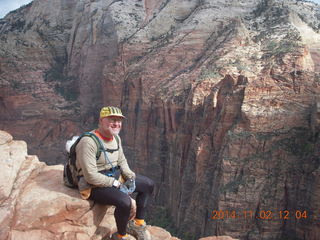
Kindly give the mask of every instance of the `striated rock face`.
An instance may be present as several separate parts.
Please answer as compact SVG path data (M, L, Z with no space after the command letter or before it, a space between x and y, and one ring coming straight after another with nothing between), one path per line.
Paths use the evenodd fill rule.
M111 234L116 231L116 227L113 215L114 208L110 206L94 205L91 201L82 200L77 190L68 188L63 185L62 177L63 165L47 166L46 164L39 162L37 156L31 156L27 154L27 147L25 142L13 140L11 135L3 131L0 131L0 160L2 168L0 179L0 221L1 225L0 234L0 239L8 239L12 240L29 239L35 240L46 239L58 239L79 240L100 239L107 234ZM179 240L170 235L167 231L158 227L147 226L153 240Z
M95 126L98 110L103 105L120 105L127 118L124 123L123 140L127 157L134 170L145 174L156 180L155 204L167 207L180 234L193 237L216 235L226 235L243 239L319 239L319 164L319 108L320 60L319 6L311 2L287 0L278 1L268 0L227 0L223 1L197 0L153 0L111 1L34 0L31 4L6 16L0 23L0 127L29 142L31 151L50 164L62 161L62 149L66 139L85 130L89 130Z

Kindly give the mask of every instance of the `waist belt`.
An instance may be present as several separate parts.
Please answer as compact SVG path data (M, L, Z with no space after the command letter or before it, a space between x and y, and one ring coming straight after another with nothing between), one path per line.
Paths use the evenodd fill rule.
M119 178L121 173L120 168L121 167L117 166L116 167L106 170L99 171L99 173L101 173L107 176L114 177L117 179Z
M111 167L111 169L99 171L99 173L101 173L107 176L114 177L118 180L121 174L120 168L121 167L117 166L113 168L114 170L113 172ZM79 181L82 176L83 178L83 175L79 175L77 176L78 180Z

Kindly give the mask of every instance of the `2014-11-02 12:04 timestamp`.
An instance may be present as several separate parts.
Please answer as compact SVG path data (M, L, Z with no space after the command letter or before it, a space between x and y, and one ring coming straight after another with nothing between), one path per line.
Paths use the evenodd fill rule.
M256 211L250 210L244 210L240 211L232 210L213 210L211 213L210 219L215 220L236 219L251 219L256 218L254 219L269 220L279 220L300 219L307 219L310 217L307 211L305 210L281 210L277 211L265 210Z

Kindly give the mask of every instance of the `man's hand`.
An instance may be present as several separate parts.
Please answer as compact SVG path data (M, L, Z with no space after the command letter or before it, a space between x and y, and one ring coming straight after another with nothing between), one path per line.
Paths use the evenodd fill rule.
M129 194L130 194L134 192L136 187L135 182L135 180L133 179L129 179L123 184L127 187Z
M119 190L124 193L128 195L129 195L129 190L125 184L121 184Z
M136 187L135 182L135 180L133 179L128 179L125 183L121 184L118 180L114 180L113 186L117 188L122 192L129 195L130 194L134 192Z
M120 187L121 183L117 180L115 179L112 186L118 188Z

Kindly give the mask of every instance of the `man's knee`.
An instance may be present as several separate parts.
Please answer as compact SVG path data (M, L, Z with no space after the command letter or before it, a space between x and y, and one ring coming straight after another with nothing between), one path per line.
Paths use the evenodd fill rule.
M124 197L120 199L119 200L116 206L116 207L121 209L122 211L126 211L130 212L131 206L131 201L129 196L125 196L127 197Z
M154 188L154 184L155 185L153 180L152 180L149 178L147 178L147 188L150 193L152 193Z

